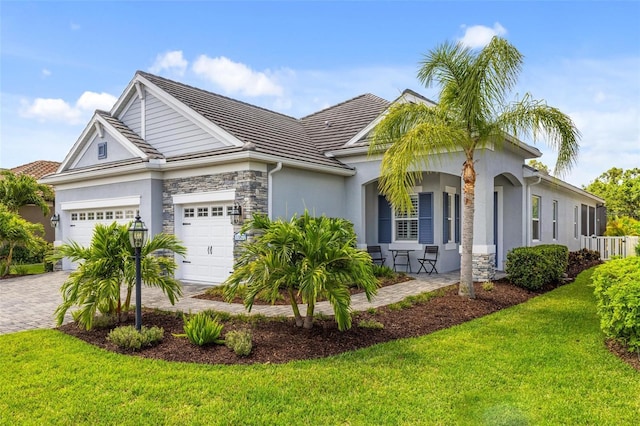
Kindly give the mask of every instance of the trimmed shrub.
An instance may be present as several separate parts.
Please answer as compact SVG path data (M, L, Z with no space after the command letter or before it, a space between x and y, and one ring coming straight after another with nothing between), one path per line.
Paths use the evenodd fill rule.
M373 264L372 265L373 272L375 277L380 278L393 278L396 274L393 269L385 265L381 265Z
M617 340L626 345L630 351L640 351L640 257L631 257L624 259L612 260L598 267L592 275L592 280L597 303L597 312L600 317L601 328L606 336Z
M247 356L251 353L252 347L252 334L251 330L246 329L233 331L228 332L225 337L225 345L232 350L233 350L236 355L243 356Z
M108 334L107 339L115 344L122 349L135 351L139 350L143 347L152 346L163 339L164 331L162 328L154 327L149 328L142 326L139 333L134 326L123 326L115 328Z
M602 263L599 252L592 250L583 249L569 253L567 271L567 275L572 278L574 278L583 271Z
M505 270L510 281L517 286L531 290L537 290L548 284L558 281L562 278L566 270L568 261L568 250L566 246L556 245L542 245L533 247L521 247L513 249L507 254L507 260Z
M211 344L221 344L225 342L220 337L223 326L215 319L205 312L200 312L187 318L185 315L184 319L185 323L183 328L186 336L192 344L200 346Z

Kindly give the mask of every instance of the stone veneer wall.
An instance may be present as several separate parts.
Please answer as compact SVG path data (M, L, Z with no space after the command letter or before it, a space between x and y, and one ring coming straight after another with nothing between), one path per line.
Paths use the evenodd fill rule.
M475 252L472 257L473 281L492 281L495 277L495 253L485 254L475 254Z
M266 172L249 171L230 172L212 175L208 175L185 178L168 179L163 182L163 232L173 234L175 229L174 224L174 207L172 199L172 195L216 191L221 190L236 189L235 201L241 205L244 219L250 218L253 213L258 212L267 213L268 207L267 199L268 195L268 181ZM235 232L239 230L241 226L235 226Z

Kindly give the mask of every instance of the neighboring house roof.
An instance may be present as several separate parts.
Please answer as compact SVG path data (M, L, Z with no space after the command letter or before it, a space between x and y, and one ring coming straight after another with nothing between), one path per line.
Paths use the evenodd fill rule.
M43 160L38 160L33 162L18 166L10 169L14 174L19 175L23 174L30 175L37 179L39 179L47 175L55 173L59 166L60 166L60 162Z
M336 167L346 168L347 166L332 158L328 158L321 151L306 131L300 120L256 106L144 72L139 70L136 74L141 76L213 123L233 135L239 140L250 146L252 151L293 159L306 161ZM210 154L219 153L211 150Z
M301 122L311 138L323 152L339 148L345 144L389 107L390 102L371 94L364 94L302 118Z
M96 113L106 121L133 144L151 159L162 159L165 157L158 150L144 140L132 130L119 120L108 113L108 112L100 110L96 110Z

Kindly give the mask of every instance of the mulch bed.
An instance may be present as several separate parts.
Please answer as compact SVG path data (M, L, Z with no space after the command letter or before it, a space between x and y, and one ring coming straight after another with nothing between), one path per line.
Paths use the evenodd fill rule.
M480 283L475 285L477 299L471 300L457 295L457 285L445 288L442 295L408 308L393 310L387 307L378 308L375 313L363 312L353 314L353 328L343 332L338 330L333 318L323 319L316 318L314 326L310 331L295 327L294 319L264 319L250 323L236 319L225 322L223 333L236 329L251 328L253 333L253 350L248 357L240 357L221 344L202 348L191 344L187 339L172 336L182 333L183 319L176 314L147 310L143 311L143 326L160 326L165 330L163 342L155 346L132 354L136 356L183 362L215 364L283 363L295 360L321 358L397 339L423 335L477 318L523 302L539 294L516 287L503 281L497 281L492 291L485 291ZM123 352L106 339L109 329L97 329L86 331L73 324L66 324L59 329L96 346L115 352ZM362 320L371 320L383 323L384 329L363 328L357 325ZM133 314L124 324L133 324Z

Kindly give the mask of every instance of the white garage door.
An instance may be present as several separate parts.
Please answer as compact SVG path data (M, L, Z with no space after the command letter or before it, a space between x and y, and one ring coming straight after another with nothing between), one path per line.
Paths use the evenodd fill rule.
M198 281L210 283L221 283L228 278L233 269L233 227L230 222L229 213L232 207L222 203L208 204L202 204L184 205L182 209L182 220L177 228L179 229L179 237L187 248L187 254L183 259L180 267L182 279L188 281Z
M121 224L128 224L134 220L137 211L136 207L127 206L129 207L119 207L100 209L90 209L70 211L70 224L68 237L65 238L65 242L74 241L85 247L89 246L93 235L94 228L98 223L108 225L114 222Z

